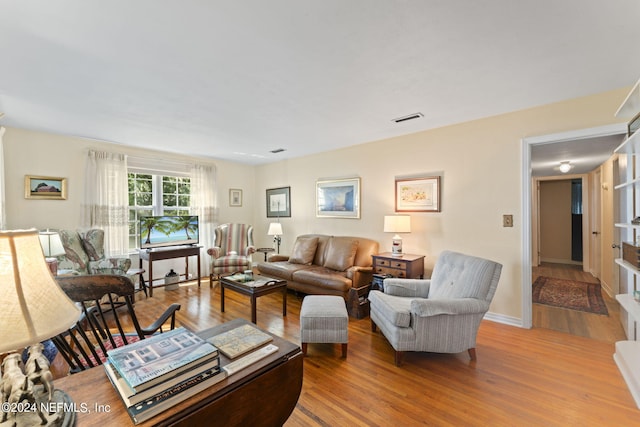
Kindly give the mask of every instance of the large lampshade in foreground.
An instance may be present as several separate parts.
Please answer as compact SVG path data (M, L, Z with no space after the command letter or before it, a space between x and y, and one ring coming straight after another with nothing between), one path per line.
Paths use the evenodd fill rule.
M38 232L34 230L19 230L15 231L0 231L0 328L2 335L0 342L0 353L19 349L48 339L69 329L80 317L80 310L67 296L54 279L46 263Z
M398 233L409 233L411 229L410 215L390 215L384 217L384 232L389 232L396 233L392 239L392 256L403 256L402 247L402 239Z

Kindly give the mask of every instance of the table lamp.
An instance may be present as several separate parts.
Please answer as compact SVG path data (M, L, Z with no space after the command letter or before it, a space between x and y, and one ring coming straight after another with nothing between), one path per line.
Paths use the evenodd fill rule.
M57 275L58 263L56 256L65 254L65 250L62 243L59 233L47 230L48 231L41 231L39 234L40 243L42 247L46 261L53 275Z
M279 255L279 251L281 240L281 235L283 235L283 231L281 223L277 222L278 223L270 223L268 231L268 235L273 236L274 236L274 241L277 245L277 252Z
M390 215L384 217L384 232L396 233L392 239L392 256L403 257L402 246L402 239L398 233L407 233L411 232L410 215Z
M10 369L5 365L12 365L11 374L2 386L11 386L12 393L19 388L26 400L34 404L38 411L11 413L7 417L14 417L18 426L35 425L52 425L64 419L63 425L68 425L70 417L74 417L73 413L65 413L60 407L58 412L49 413L40 410L48 401L47 386L51 386L51 402L62 402L66 405L72 404L71 399L62 391L53 389L48 364L39 367L39 376L28 379L21 370L20 355L15 352L49 339L69 329L80 318L80 309L73 303L56 282L45 260L37 230L0 231L0 328L2 335L0 342L0 354L10 352L5 358L4 375ZM29 359L22 370L29 371ZM36 387L40 381L43 385L42 390ZM49 403L49 408L56 406Z

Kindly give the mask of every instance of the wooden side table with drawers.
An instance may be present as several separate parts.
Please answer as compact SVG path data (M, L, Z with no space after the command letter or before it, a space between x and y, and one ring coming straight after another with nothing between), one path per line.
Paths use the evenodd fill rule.
M373 259L373 268L374 274L384 275L388 275L399 278L421 279L424 278L424 255L405 254L401 257L393 256L391 252L386 252L371 256Z

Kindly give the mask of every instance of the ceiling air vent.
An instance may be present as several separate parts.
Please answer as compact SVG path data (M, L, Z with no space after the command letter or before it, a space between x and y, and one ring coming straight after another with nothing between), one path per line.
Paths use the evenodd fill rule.
M418 112L409 115L393 119L392 121L398 123L399 123L410 120L417 119L423 117L424 117L422 113Z
M282 148L278 148L278 149L271 150L270 152L274 154L286 151L286 150Z

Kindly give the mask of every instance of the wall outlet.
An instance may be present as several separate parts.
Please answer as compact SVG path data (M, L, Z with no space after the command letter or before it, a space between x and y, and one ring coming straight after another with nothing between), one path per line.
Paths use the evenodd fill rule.
M509 214L505 214L504 216L503 214L503 227L513 227L513 215Z

